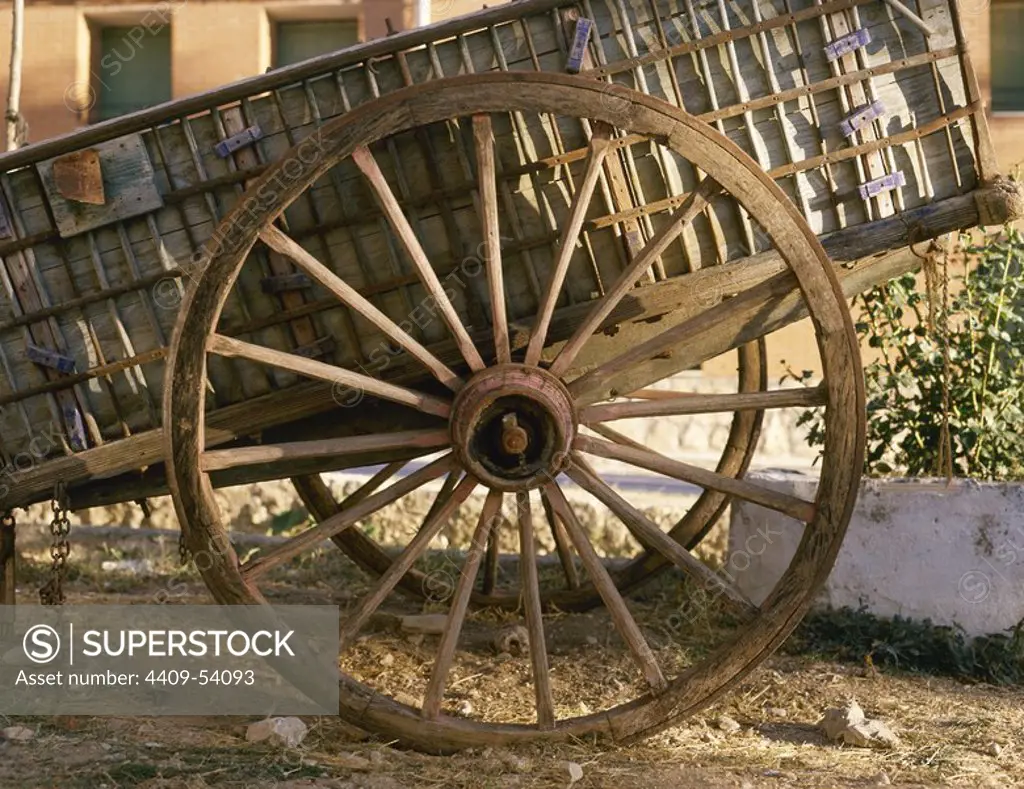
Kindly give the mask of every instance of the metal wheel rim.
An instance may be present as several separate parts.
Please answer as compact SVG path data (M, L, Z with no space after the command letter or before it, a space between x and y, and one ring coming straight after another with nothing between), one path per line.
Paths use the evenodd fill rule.
M820 244L781 191L739 149L681 111L650 97L576 78L523 73L456 78L431 85L429 93L415 87L361 108L323 128L328 158L306 174L313 181L330 166L328 160L348 155L358 146L409 127L469 114L552 110L539 103L538 93L556 101L560 113L599 119L615 127L654 136L685 155L732 194L745 193L747 210L770 234L795 275L815 325L824 369L827 400L825 453L814 512L787 573L761 608L772 615L761 615L741 636L704 662L677 676L659 696L647 695L598 714L559 721L550 731L522 725L477 725L443 716L437 721L425 721L412 709L380 695L346 676L341 676L341 714L350 720L423 748L444 750L504 740L568 737L597 732L625 742L650 733L709 703L743 677L780 644L798 622L835 559L854 502L863 448L863 391L857 347L844 300ZM195 462L203 446L202 385L188 399L172 391L164 407L169 463L176 507L194 551L205 551L215 559L202 574L215 599L224 604L262 602L262 595L244 582L212 502L210 481ZM172 373L177 381L202 381L209 330L203 322L186 320L190 312L207 317L214 328L222 303L259 231L234 223L226 230L221 253L213 259L189 297L174 339ZM302 189L284 189L265 214L271 221Z

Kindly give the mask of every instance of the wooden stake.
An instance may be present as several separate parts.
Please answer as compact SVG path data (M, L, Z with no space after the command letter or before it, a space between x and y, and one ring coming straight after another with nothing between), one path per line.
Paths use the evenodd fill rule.
M6 151L14 151L24 143L23 134L25 126L20 114L20 103L24 31L24 0L12 0L12 37L9 84L6 118Z

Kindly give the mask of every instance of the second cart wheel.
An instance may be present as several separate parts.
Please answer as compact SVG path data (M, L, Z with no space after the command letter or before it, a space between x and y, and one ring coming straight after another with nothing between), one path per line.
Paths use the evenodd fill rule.
M579 563L549 502L543 501L544 520L554 542L561 572L553 578L540 578L543 610L583 611L602 604L602 596ZM758 445L764 412L760 410L742 410L735 413L715 470L720 475L735 478L741 477L747 472ZM668 534L687 549L693 549L703 540L728 507L732 497L721 491L709 488L702 491ZM472 605L515 610L521 605L522 591L515 583L499 586L497 577L498 537L492 533L488 549L489 562L483 569L478 586L471 594ZM332 537L333 542L362 569L374 575L383 575L395 559L380 543L356 525ZM323 478L317 474L292 478L292 483L314 521L323 522L340 513L351 501L340 501ZM652 580L672 564L660 552L643 549L639 554L613 570L611 576L620 592L626 593ZM414 567L403 575L397 585L405 594L431 602L444 602L455 590L454 573L431 573ZM765 342L761 339L738 348L738 395L762 392L767 389L767 370ZM672 394L659 389L657 395L664 396Z
M399 92L361 107L320 129L318 157L289 156L267 172L217 230L218 242L182 310L173 345L164 421L174 502L192 551L208 556L201 573L214 598L223 605L267 603L266 574L425 485L445 480L435 506L406 547L341 620L340 714L351 723L430 751L597 734L623 742L643 737L710 703L770 655L793 630L835 561L855 499L863 454L864 396L856 337L839 287L817 239L781 190L735 145L686 113L648 96L583 79L548 74L506 73L444 80ZM427 371L434 383L345 368L218 332L222 307L258 240L286 256ZM469 298L455 306L370 147L401 145L406 135L450 123L475 132L486 255L480 285L489 319L486 340L474 339L467 328ZM277 460L380 451L409 452L412 446L438 453L437 457L255 559L239 561L212 496L210 470ZM204 424L208 369L224 356L349 386L423 416L424 426L346 438L224 449L206 447ZM452 354L441 359L332 270L274 224L296 197L337 167L364 180L452 340ZM595 465L611 461L747 500L788 515L803 535L790 565L770 595L757 606L733 583L701 562L600 477ZM825 439L816 498L810 501L674 460L627 439L606 423L661 415L770 409L795 405L822 406ZM556 301L574 284L567 280L601 161L616 144L659 147L706 176L685 199L664 204L658 234L638 257L567 323ZM584 180L575 187L537 304L507 296L494 163L522 162L521 127L563 132L582 118L592 133L582 150ZM409 679L414 703L401 703L385 676L356 659L369 642L356 637L458 509L480 490L478 515L437 651ZM628 342L602 336L610 315L640 308L659 285L632 291L643 270L709 206L729 198L772 241L781 270L741 292L704 294L705 270L674 273L674 308L656 323L643 318ZM667 559L726 618L718 641L699 651L680 651L652 634L625 601L591 545L570 499L586 494L619 517L641 546ZM800 314L809 314L818 340L824 382L808 391L620 399L759 336L782 314ZM545 499L605 603L609 633L616 633L633 668L612 688L607 671L578 672L579 655L549 647L569 623L544 614L535 553L535 517ZM520 570L527 648L520 662L498 664L470 638L477 624L466 613L498 509L510 504L520 539ZM455 671L459 685L494 683L521 669L530 682L513 682L469 719L457 717L449 701ZM552 163L532 161L525 171L548 173L552 200L566 196ZM586 354L609 340L621 344L611 356ZM525 340L506 330L510 321L527 323ZM586 712L577 703L584 694L594 702Z

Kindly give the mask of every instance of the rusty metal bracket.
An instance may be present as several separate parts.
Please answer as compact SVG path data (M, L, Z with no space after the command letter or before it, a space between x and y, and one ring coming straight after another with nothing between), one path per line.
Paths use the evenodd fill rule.
M74 152L52 160L53 176L56 187L61 196L69 200L94 205L102 205L106 203L99 152L92 148Z
M267 294L274 294L291 291L302 290L312 287L312 279L307 275L300 272L295 273L276 275L266 277L261 280L261 290Z

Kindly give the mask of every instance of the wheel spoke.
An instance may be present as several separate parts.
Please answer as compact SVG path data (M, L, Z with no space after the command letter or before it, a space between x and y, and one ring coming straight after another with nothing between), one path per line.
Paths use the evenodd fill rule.
M708 205L710 200L721 191L721 186L708 177L700 185L673 214L668 223L640 252L634 260L622 273L610 290L596 302L590 312L555 358L550 369L553 375L561 376L568 370L585 343L634 285L661 256L669 246Z
M649 388L638 390L625 396L628 398L642 400L666 400L679 398L700 396L699 393L684 392L680 392L672 390L665 390Z
M529 365L537 365L541 357L553 313L594 191L598 183L604 161L611 147L611 128L605 124L595 122L593 136L590 142L584 178L573 199L568 219L561 237L556 261L533 327L524 362Z
M528 492L521 492L516 494L520 539L520 573L529 638L529 647L534 679L538 724L541 729L550 729L554 727L554 708L543 624L542 606L537 567L531 506Z
M439 398L382 381L372 377L312 359L256 345L221 335L213 335L208 342L207 350L220 356L241 358L281 368L308 377L321 380L412 407L426 413L446 418L450 413L450 405Z
M541 494L542 503L551 532L562 569L566 579L567 589L578 589L580 585L579 577L570 548L570 541L565 527L555 511L546 490L542 489Z
M464 476L444 503L425 518L419 530L406 547L377 581L373 587L343 624L340 636L341 649L344 650L352 641L364 624L413 565L419 559L433 539L448 522L459 506L466 500L478 483L471 476ZM451 471L452 477L461 472Z
M675 460L647 449L578 436L574 442L574 449L609 459L617 460L705 488L741 498L764 507L777 511L804 523L810 522L815 517L816 507L814 503L748 482Z
M443 384L454 391L458 391L465 382L427 349L332 271L314 257L290 237L274 226L269 226L260 231L260 238L272 249L288 257L341 301L351 308L421 363Z
M423 485L448 473L455 467L456 461L450 453L396 482L378 493L374 494L326 519L252 561L242 566L243 577L250 581L340 533L359 521L417 489Z
M355 491L345 498L338 506L339 511L359 504L376 491L379 487L390 479L409 463L409 459L397 460L384 466Z
M581 410L580 421L587 424L633 418L689 415L798 407L813 407L825 405L827 401L827 389L822 385L814 387L783 389L764 392L728 394L668 393L668 397L661 399L651 392L640 402L628 402L594 405ZM630 397L641 397L641 393L635 393Z
M492 123L489 115L478 115L473 117L473 126L479 175L479 186L483 233L496 356L497 364L511 363L511 357L506 310L499 222L496 165Z
M473 371L480 371L485 365L469 334L448 297L412 227L403 212L391 188L368 147L362 146L353 151L352 158L371 186L391 227L404 247L421 281L449 327L463 356Z
M646 449L645 445L618 432L603 423L598 422L586 425L587 429L596 433L612 441L639 449Z
M493 490L487 496L458 581L425 696L422 711L423 717L429 720L436 720L439 714L446 684L483 554L502 503L502 492Z
M306 475L294 478L291 481L311 517L325 519L362 502L409 463L408 459L390 462L383 467L340 502L336 500L330 488L320 475ZM342 535L335 535L335 540Z
M799 314L803 300L792 273L784 272L695 314L674 326L635 346L573 380L567 387L581 408L626 392L634 391L681 369L688 369L729 350L773 331L788 320L780 319L774 308L793 314ZM670 353L671 365L656 367L657 358Z
M740 590L707 567L628 502L619 495L588 467L585 460L574 454L572 461L565 473L582 488L591 493L614 513L641 544L661 554L710 593L723 596L747 615L752 616L757 613L757 608Z
M649 685L656 694L666 689L667 684L653 653L610 575L594 549L562 491L554 481L545 486L545 496L563 523L574 546L607 608L614 624L628 646Z
M429 429L379 434L365 435L217 450L204 453L201 459L201 468L208 472L285 460L303 460L315 458L354 455L378 451L400 449L423 449L426 455L429 451L449 446L448 429Z

